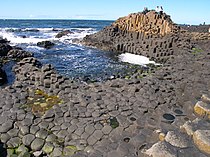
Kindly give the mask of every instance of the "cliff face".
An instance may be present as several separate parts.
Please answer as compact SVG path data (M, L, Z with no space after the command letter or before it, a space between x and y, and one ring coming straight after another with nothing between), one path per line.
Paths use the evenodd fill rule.
M107 27L95 34L87 36L83 39L83 44L90 46L96 47L100 49L122 53L127 52L140 55L144 55L157 61L163 62L175 54L175 49L177 46L184 45L189 47L189 43L184 43L180 39L178 34L180 34L180 28L175 24L172 21L168 15L164 13L161 15L154 11L151 11L145 14L141 13L134 13L129 15L125 17L120 18L110 26Z

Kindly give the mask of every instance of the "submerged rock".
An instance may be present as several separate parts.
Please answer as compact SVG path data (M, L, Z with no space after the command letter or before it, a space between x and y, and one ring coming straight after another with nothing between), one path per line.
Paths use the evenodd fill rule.
M38 41L37 46L42 47L48 49L52 48L55 44L50 41L41 41L43 42L39 42Z
M66 31L59 32L55 37L56 38L60 38L69 34L73 34L74 33L68 30L64 30Z

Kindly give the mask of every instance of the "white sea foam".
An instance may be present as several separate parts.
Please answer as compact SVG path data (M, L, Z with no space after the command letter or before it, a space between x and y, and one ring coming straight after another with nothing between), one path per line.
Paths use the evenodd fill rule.
M119 55L119 60L123 62L127 62L132 64L143 65L143 66L147 64L157 64L153 61L150 61L149 58L148 58L144 56L137 55L128 53L123 54Z
M42 41L47 40L45 39L31 37L27 38L23 38L15 35L12 33L4 32L0 32L0 36L2 36L2 37L7 39L12 45L27 43L29 44L32 43L30 44L35 44Z
M44 50L44 48L37 46L27 46L26 49L35 50Z
M56 41L61 42L65 44L74 43L72 42L76 39L80 39L79 40L83 38L87 35L88 35L92 34L96 32L95 29L91 28L71 28L67 29L59 28L21 28L23 29L17 28L0 28L0 36L7 39L12 45L23 44L36 44L39 42L48 40L52 41ZM61 31L64 30L72 30L74 29L73 33L62 37L63 38L55 38L56 34ZM34 32L32 31L37 32L37 36L34 36L35 34L32 36L24 38L20 36L16 35L16 32ZM78 30L80 31L75 31ZM55 30L57 31L54 31Z
M94 30L89 31L91 30L89 29L77 28L79 31L79 29L84 31L79 32L75 32L71 34L69 34L58 39L56 40L58 40L65 43L75 43L73 42L74 40L75 39L79 39L79 40L83 39L86 35L89 35L97 32Z

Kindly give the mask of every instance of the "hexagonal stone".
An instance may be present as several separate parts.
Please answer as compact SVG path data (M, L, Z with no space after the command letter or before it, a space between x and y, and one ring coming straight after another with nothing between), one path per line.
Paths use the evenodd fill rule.
M24 136L23 135L22 141L24 145L29 146L30 146L30 145L35 138L36 137L32 134L28 134Z
M199 149L204 152L210 155L210 130L198 130L194 132L193 137L194 142Z
M11 137L14 137L18 135L19 130L14 128L10 130L7 132Z
M19 137L13 137L15 138L11 138L7 143L8 147L11 147L9 148L13 147L12 148L17 147L21 144L22 141L21 140Z
M95 130L94 126L90 125L87 125L85 128L85 132L91 135Z
M51 134L47 136L46 141L49 142L54 142L57 138L57 136L53 134Z
M22 135L25 135L29 133L29 127L27 126L19 126L20 132Z
M0 135L1 142L6 143L11 137L10 138L9 134L5 133L6 134L1 134L1 137Z
M43 139L37 138L31 143L31 149L35 151L37 151L41 150L41 149L43 146L45 141Z
M27 149L24 145L20 145L17 149L16 151L17 153L21 153L24 152L22 153L28 152L28 147Z
M100 130L94 130L96 131L92 134L95 138L96 137L97 140L101 139L103 136L104 135L102 131Z
M70 126L67 131L70 133L73 133L77 128L77 126L73 124L73 125Z
M13 128L13 123L10 121L3 123L0 127L0 133L5 133L11 129Z
M48 133L45 129L40 129L35 135L36 137L44 139L47 137Z
M36 133L40 128L37 126L31 126L30 129L30 133L32 134L36 134Z
M55 149L54 147L53 153L52 151L51 156L55 157L59 157L62 156L62 148L58 147L56 147Z
M98 141L97 138L92 135L87 139L87 141L89 145L93 145Z
M49 123L44 121L44 122L39 123L38 127L39 125L39 127L44 129L48 128L49 124Z
M70 146L66 146L63 151L63 154L66 156L71 156L75 154L78 150L76 146L72 145Z
M78 135L79 136L81 136L84 132L84 128L82 127L80 127L76 129L74 133Z
M31 126L33 122L33 119L26 118L20 123L24 126Z
M102 132L106 135L108 134L112 131L112 127L110 125L106 125L102 128Z
M40 157L42 155L42 151L36 151L32 153L34 154L33 155L36 157Z
M60 130L57 135L59 138L64 138L69 134L68 131L64 130Z
M54 110L51 109L51 110L46 111L44 115L43 116L44 120L45 119L51 118L55 116L54 114Z
M48 154L52 152L54 148L54 145L51 143L45 143L45 144L42 149L43 152Z
M188 137L184 134L177 131L169 131L166 135L165 140L172 145L176 147L182 148L186 148L190 146L189 141L189 137Z

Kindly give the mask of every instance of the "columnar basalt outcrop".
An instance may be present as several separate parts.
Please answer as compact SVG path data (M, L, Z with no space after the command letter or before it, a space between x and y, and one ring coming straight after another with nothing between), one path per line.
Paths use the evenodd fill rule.
M172 56L173 56L177 47L185 47L190 48L189 40L179 37L181 31L180 27L172 22L169 15L164 13L160 14L154 11L150 11L146 14L140 13L134 13L129 15L125 17L120 18L110 26L107 27L95 34L84 37L83 43L86 45L91 46L110 51L113 51L122 53L127 52L135 54L142 55L146 56L155 60L164 62Z
M179 27L172 22L169 15L165 14L166 13L162 14L156 13L155 11L151 11L146 14L141 13L137 13L129 14L128 16L120 18L115 22L114 21L113 26L118 26L120 30L122 30L132 32L140 32L144 33L148 35L159 35L164 36L171 33L175 33L179 32Z

